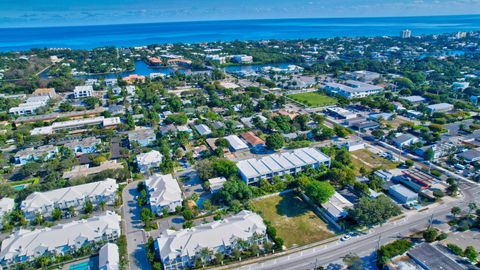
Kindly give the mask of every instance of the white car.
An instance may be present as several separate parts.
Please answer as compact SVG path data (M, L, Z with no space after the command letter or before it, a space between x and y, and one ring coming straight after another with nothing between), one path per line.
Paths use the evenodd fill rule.
M347 241L351 239L353 237L351 235L347 234L343 235L340 239L342 241Z

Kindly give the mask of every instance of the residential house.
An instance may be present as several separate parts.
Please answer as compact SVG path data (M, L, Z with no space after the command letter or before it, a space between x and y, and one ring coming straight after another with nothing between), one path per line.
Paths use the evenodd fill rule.
M99 253L99 270L119 270L120 268L120 262L119 249L117 245L113 243L108 243L106 244L100 248Z
M136 156L136 163L140 172L145 173L149 171L149 169L154 168L158 168L162 162L163 156L159 151L153 150L148 152L140 154Z
M396 137L392 140L393 143L396 147L401 148L414 144L420 141L419 138L413 135L406 133L407 134L402 134Z
M76 99L81 98L89 97L93 96L93 87L88 85L83 85L85 86L76 86L73 91L74 92L74 96Z
M28 163L28 162L41 160L45 161L50 159L56 156L58 152L58 147L50 145L43 145L45 146L40 146L36 148L33 148L33 147L21 150L16 153L14 158L16 164L24 165Z
M138 143L141 147L145 147L150 145L156 141L156 135L154 130L150 128L137 128L134 130L129 132L128 135L128 139L131 147L133 142Z
M335 221L339 219L344 218L347 216L349 208L353 208L353 204L340 194L336 191L333 196L325 203L321 204L323 208L327 211L328 215L335 220Z
M158 174L154 174L145 180L145 185L147 189L150 207L153 213L155 213L160 216L163 215L163 209L167 209L167 211L171 213L176 211L176 207L181 207L183 201L182 196L182 192L178 183L176 179L175 180L171 174L164 175Z

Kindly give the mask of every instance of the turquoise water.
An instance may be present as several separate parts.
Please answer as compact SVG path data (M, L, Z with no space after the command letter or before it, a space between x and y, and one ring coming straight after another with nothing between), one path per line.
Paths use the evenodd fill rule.
M406 28L411 29L414 35L425 34L434 34L461 31L480 31L480 15L465 15L463 16L404 17L374 18L344 18L302 19L254 20L220 21L186 22L139 24L64 27L10 28L0 29L0 51L11 51L47 47L65 47L77 49L86 49L104 46L111 46L124 47L153 44L182 42L186 43L241 40L290 39L323 38L345 36L349 37L360 36L398 36L401 30Z
M192 70L184 68L177 68L167 67L153 68L149 66L143 61L135 61L135 71L130 71L117 73L86 75L75 76L76 78L83 79L98 79L103 78L110 79L120 77L125 77L131 74L134 74L146 76L150 75L152 73L162 73L168 75L177 71L184 73ZM232 66L228 66L223 68L224 71L229 72L249 71L253 71L258 70L266 66L272 66L281 68L285 68L290 64L286 63L281 63L279 64L260 64L252 65ZM44 79L48 78L48 70L40 74L40 78Z
M69 269L72 270L88 270L92 269L92 266L90 261L85 261L87 262L82 262L77 264L71 265Z
M14 186L13 188L18 191L19 190L21 190L25 188L27 186L25 185L16 185L18 186Z

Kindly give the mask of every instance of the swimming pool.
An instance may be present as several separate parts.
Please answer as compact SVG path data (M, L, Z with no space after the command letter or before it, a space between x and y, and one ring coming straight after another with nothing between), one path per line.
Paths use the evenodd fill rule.
M92 264L90 261L86 261L84 262L83 262L76 264L70 266L69 270L88 270L93 269Z

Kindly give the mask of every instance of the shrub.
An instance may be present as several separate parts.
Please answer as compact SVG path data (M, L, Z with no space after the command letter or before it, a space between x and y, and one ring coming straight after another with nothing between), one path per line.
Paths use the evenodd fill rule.
M450 251L453 253L458 256L462 256L462 258L464 254L462 249L458 246L454 244L449 243L448 245L447 243L447 247L451 250Z
M438 230L436 229L430 228L432 229L428 229L423 232L423 237L425 240L426 241L430 243L435 241L437 238L438 234Z
M437 241L441 241L447 239L448 235L447 233L443 233L442 231L442 233L438 235L436 239Z
M391 243L380 247L380 248L377 253L377 264L382 267L387 263L391 260L390 259L394 257L402 254L409 250L412 246L413 244L408 240L404 239L400 239L395 241Z

